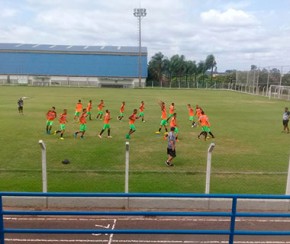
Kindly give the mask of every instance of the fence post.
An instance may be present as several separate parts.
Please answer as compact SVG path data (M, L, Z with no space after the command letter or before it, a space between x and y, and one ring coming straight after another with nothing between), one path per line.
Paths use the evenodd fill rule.
M205 193L208 194L209 194L210 190L210 185L211 169L211 158L212 152L215 146L215 143L211 143L208 149L207 159L207 163L206 178L206 182Z
M129 191L129 142L126 142L126 146L125 161L125 193L128 193Z
M2 204L3 198L1 194L0 197L0 243L2 244L2 243L4 244L5 239L4 238L4 223L3 208L3 202Z
M47 165L46 160L46 147L43 141L41 140L39 140L39 143L41 147L42 151L42 189L43 193L47 193L47 170L46 163Z
M232 203L231 218L230 229L229 242L227 243L232 244L234 243L235 229L236 214L237 210L237 196L234 196L232 199Z
M288 169L287 180L286 191L286 195L290 195L290 155L289 158Z

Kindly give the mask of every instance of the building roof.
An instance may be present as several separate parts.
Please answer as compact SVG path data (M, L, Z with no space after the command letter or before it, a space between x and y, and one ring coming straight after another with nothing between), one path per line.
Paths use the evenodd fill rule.
M63 45L41 44L34 44L12 43L0 43L0 52L8 52L6 51L15 52L35 52L58 53L72 53L95 54L124 54L135 55L139 53L139 47L135 46L97 46L67 45ZM147 55L147 47L141 47L141 51L142 55Z

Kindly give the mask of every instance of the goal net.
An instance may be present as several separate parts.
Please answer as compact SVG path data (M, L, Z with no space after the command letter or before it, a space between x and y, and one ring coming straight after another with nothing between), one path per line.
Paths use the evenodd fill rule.
M279 99L290 100L290 86L271 85L269 88L268 93L269 99L274 98Z

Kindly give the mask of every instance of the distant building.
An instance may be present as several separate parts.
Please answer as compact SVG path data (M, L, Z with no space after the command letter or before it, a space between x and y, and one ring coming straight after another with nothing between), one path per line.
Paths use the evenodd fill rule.
M119 46L80 46L58 45L26 44L14 43L0 43L0 83L15 83L46 86L55 85L109 87L139 87L139 47ZM147 48L142 46L141 53L141 86L144 87L147 74Z

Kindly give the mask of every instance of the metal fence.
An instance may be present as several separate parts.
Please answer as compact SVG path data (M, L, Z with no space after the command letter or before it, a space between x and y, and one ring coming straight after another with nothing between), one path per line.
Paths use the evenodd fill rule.
M290 196L274 195L259 195L215 194L128 194L108 193L104 194L100 193L90 194L68 193L10 193L0 192L0 243L5 244L5 235L10 234L16 235L21 234L25 235L30 234L92 234L96 233L111 234L144 234L146 235L153 234L194 235L221 235L228 236L228 243L234 243L234 238L239 235L256 236L290 236L290 231L280 230L263 230L237 229L236 224L237 218L251 218L255 217L264 218L290 218L288 211L280 213L273 211L245 212L236 206L244 200L280 200L289 205ZM229 228L225 229L143 229L89 229L41 228L23 228L19 227L13 228L6 228L4 218L7 216L89 216L169 216L182 217L187 216L226 217L230 219L230 223ZM16 201L21 201L20 197L37 198L42 198L49 202L50 198L56 198L60 201L65 198L74 198L78 199L95 198L95 199L104 198L112 202L111 198L124 198L129 200L132 198L150 198L153 202L155 198L170 199L200 199L204 200L227 199L231 202L229 209L225 212L217 211L151 211L112 211L108 210L100 211L91 211L59 210L55 211L45 210L16 210L12 209L6 210L3 207L3 197L15 197Z

